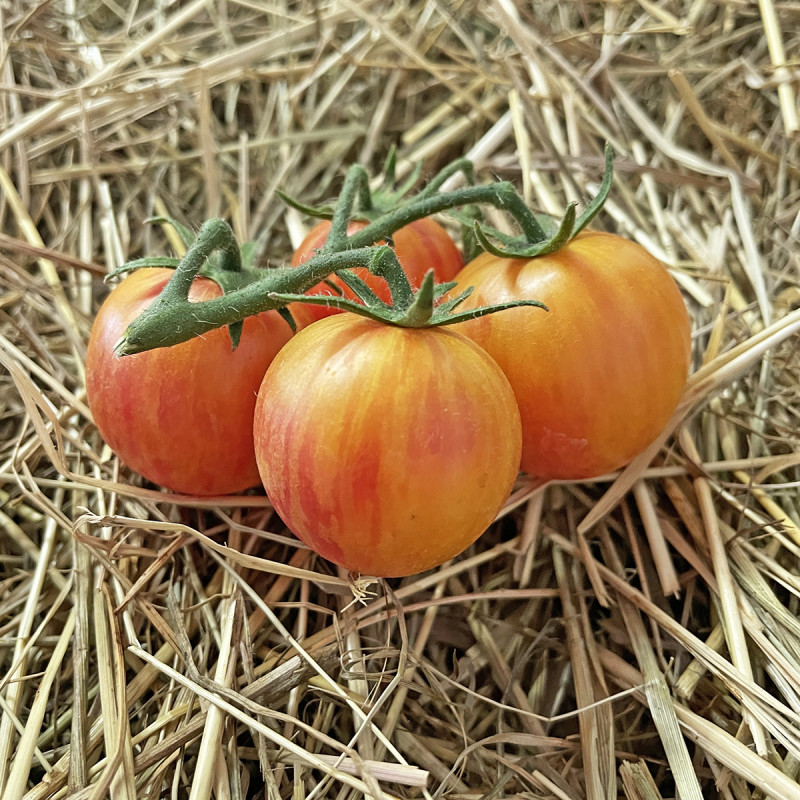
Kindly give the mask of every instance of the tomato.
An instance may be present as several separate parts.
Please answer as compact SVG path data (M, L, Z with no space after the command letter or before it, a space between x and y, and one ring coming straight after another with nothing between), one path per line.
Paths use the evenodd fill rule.
M424 218L415 221L395 232L392 238L395 253L413 288L418 288L427 272L433 268L437 282L451 281L464 264L460 252L444 228L431 218ZM331 225L328 220L323 220L311 229L294 254L291 262L292 266L298 266L313 256L326 242ZM354 270L383 301L390 302L391 296L387 282L364 268ZM333 314L341 313L338 309L306 305L307 316L317 320ZM337 292L322 281L306 293L311 294L338 296ZM345 297L355 300L356 296L335 274L328 279L341 289ZM355 220L349 223L348 230L349 235L367 226L368 222ZM294 303L290 308L294 312Z
M549 312L531 308L513 309L456 325L458 330L486 349L508 377L519 404L523 428L522 470L544 478L577 479L597 476L625 465L659 435L676 407L687 376L690 359L690 322L680 291L666 269L637 243L603 232L585 232L553 255L524 259L503 259L484 252L456 277L458 292L472 285L475 290L459 309L517 299L536 299L547 305Z
M437 566L471 545L495 517L510 492L518 472L521 442L519 415L509 383L489 356L466 338L446 329L412 329L386 325L350 313L324 319L298 333L273 361L259 390L254 423L255 448L262 480L274 507L291 531L322 556L352 571L378 576L405 576Z
M224 327L178 345L119 358L112 349L131 321L150 305L172 275L172 270L148 268L132 272L110 294L98 312L89 339L86 363L86 379L89 404L100 434L123 461L150 481L183 493L211 495L237 492L260 483L252 440L252 423L257 391L266 370L279 349L292 337L291 329L275 310L245 320L239 346L233 351L228 329ZM202 301L222 294L216 282L198 277L191 286L190 301Z

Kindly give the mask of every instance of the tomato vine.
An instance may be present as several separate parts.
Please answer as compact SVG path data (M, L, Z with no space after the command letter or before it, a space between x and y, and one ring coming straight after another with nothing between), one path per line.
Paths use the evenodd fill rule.
M286 306L291 302L332 305L387 323L407 327L432 327L457 323L520 305L544 307L537 300L521 300L459 311L459 306L471 294L469 288L452 298L441 300L454 284L435 284L430 274L414 292L391 247L374 243L389 240L393 233L412 222L440 212L490 205L511 214L522 234L513 238L466 216L483 248L506 257L528 258L557 251L584 228L600 209L611 186L613 152L606 146L605 172L599 192L579 217L572 203L559 224L543 226L507 180L484 185L472 185L472 165L461 158L444 168L417 194L405 200L407 186L392 192L394 162L386 169L389 190L378 196L370 192L368 174L356 164L348 171L340 197L330 213L332 223L329 238L318 254L297 267L253 268L243 256L245 246L239 246L229 225L222 218L205 221L194 238L186 229L173 222L189 245L183 259L143 258L123 266L120 272L151 266L172 267L175 272L157 299L127 329L114 348L120 356L178 344L222 326L229 326L234 348L239 340L243 319L276 308L295 327ZM309 296L303 293L335 272L352 290L362 303L345 298ZM393 303L384 303L361 280L347 270L362 266L388 280ZM189 288L198 275L212 279L224 290L221 296L200 302L189 302ZM347 226L354 213L369 214L368 226L348 235ZM460 171L469 185L456 190L441 191L447 180ZM328 215L325 210L316 209L319 215Z

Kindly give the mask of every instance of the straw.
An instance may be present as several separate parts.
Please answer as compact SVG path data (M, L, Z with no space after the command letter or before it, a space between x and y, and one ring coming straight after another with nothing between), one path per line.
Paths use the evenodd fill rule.
M269 798L630 798L800 798L800 423L800 269L800 148L797 102L798 13L791 3L513 3L427 3L339 0L311 3L78 3L67 1L0 8L0 366L0 800L114 797ZM423 159L422 183L453 158L472 157L477 181L510 180L538 214L585 204L600 181L605 141L615 149L615 184L593 227L633 238L665 263L681 289L692 321L692 373L672 420L647 450L614 473L571 484L522 475L492 525L469 550L429 573L385 581L351 579L292 537L259 487L228 497L181 496L149 483L118 459L96 431L82 365L93 316L109 290L102 280L118 264L147 255L181 256L186 248L171 225L147 221L168 215L195 231L208 215L221 215L255 247L259 266L283 266L313 221L279 202L278 189L311 204L335 200L348 165L360 159L374 176L394 145L399 179ZM518 234L503 210L491 209L487 223ZM459 223L442 214L437 219L458 237Z

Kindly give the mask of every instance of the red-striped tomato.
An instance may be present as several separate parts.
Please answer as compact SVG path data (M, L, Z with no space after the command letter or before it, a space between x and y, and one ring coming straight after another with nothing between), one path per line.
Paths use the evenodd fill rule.
M521 445L519 415L511 388L494 361L468 339L448 329L410 329L378 323L352 314L340 314L321 321L299 332L272 362L259 391L254 426L256 453L262 480L274 507L289 528L320 555L353 571L376 576L404 576L437 566L468 547L495 517L512 488L518 470Z
M457 330L485 348L509 378L520 408L523 430L522 470L546 478L579 479L606 473L627 463L659 435L675 409L687 377L690 358L690 322L680 291L667 270L640 245L612 234L586 231L553 255L526 259L503 259L484 252L457 275L458 290L476 287L462 308L521 299L536 299L549 306L549 312L531 308L514 309L456 325Z
M463 260L460 252L444 228L431 218L424 218L415 221L395 232L392 237L395 253L413 288L418 288L427 272L432 268L437 282L446 282L453 279L463 265ZM327 220L323 220L313 227L295 252L291 262L292 266L298 266L313 256L326 242L332 224ZM386 280L373 274L366 269L353 269L383 301L390 302L391 296ZM314 321L340 312L334 308L305 305L306 315ZM306 293L310 294L340 296L331 286L323 281ZM340 288L343 296L353 300L357 299L353 292L335 274L328 278L334 285ZM348 224L348 235L365 228L368 222L355 220ZM289 308L294 311L294 304Z
M97 313L88 345L86 364L87 395L94 419L102 436L123 462L151 481L179 492L202 495L228 494L259 484L252 438L252 422L257 391L266 370L279 349L292 337L291 329L275 310L245 320L239 346L233 351L228 329L220 328L176 346L162 348L120 358L112 350L129 324L156 298L173 273L170 269L140 269L127 276L111 293ZM222 294L216 282L198 277L191 286L190 301L203 301Z

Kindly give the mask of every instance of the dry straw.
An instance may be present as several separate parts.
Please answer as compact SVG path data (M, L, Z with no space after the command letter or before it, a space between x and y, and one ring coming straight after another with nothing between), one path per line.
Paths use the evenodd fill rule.
M0 660L0 800L188 798L520 797L579 800L800 798L800 364L796 336L800 325L800 169L798 127L800 10L795 2L552 2L367 0L84 3L66 2L0 6ZM182 252L172 231L144 222L166 212L195 228L211 213L228 218L239 236L259 242L261 264L282 264L310 222L278 202L276 188L313 203L334 197L346 167L359 158L374 170L396 144L401 176L422 158L427 176L455 156L474 158L479 179L510 178L536 210L553 212L590 196L601 172L603 140L618 152L613 193L595 224L639 241L670 266L693 317L695 373L665 434L625 470L584 484L559 485L521 478L499 519L470 551L432 573L386 584L354 584L293 540L261 494L206 499L165 494L128 471L101 442L87 408L82 362L92 316L106 291L101 276L129 258Z

